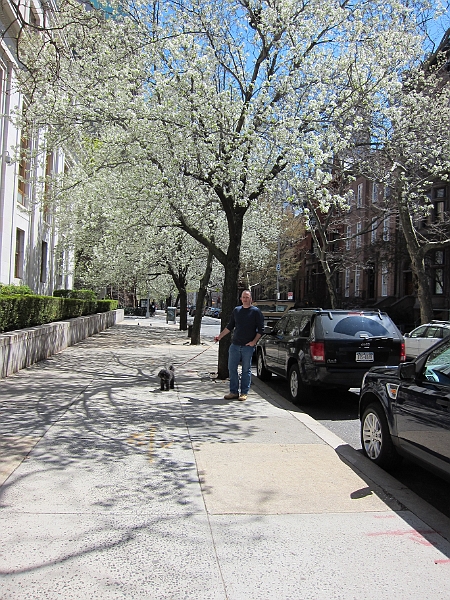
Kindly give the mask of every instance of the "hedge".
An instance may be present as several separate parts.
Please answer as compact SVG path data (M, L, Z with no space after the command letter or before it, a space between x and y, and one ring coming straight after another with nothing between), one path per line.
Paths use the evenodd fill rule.
M118 304L117 300L85 300L74 298L68 298L32 295L8 295L0 294L0 332L5 332L44 324L52 322L116 309Z

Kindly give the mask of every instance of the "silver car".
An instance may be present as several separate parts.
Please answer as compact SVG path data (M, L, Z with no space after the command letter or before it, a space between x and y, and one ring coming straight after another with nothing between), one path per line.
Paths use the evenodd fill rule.
M406 355L408 359L416 357L436 343L450 335L450 321L431 321L430 323L421 325L410 332L404 334Z

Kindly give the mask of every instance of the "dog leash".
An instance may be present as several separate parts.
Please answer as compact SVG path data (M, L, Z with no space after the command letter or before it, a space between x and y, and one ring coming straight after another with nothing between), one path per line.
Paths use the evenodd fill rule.
M177 365L177 367L181 367L185 365L199 356L214 346L216 344L213 344L209 346L196 355L192 357L180 365Z

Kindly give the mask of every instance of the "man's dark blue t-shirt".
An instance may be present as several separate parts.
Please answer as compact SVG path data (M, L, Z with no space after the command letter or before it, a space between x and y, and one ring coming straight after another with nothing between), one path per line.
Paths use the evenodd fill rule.
M231 331L234 330L232 338L232 343L238 345L245 345L253 340L258 332L261 336L264 332L264 318L260 309L255 306L250 306L249 308L245 308L242 306L236 306L231 315L229 322L225 327Z

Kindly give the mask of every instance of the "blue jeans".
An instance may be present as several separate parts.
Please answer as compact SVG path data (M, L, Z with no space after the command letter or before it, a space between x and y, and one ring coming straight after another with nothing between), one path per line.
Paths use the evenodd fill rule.
M240 394L248 394L251 383L251 370L252 358L254 350L254 346L242 346L234 344L231 344L229 349L228 364L230 383L230 393L239 393L239 383L238 366L241 361L242 363L242 372L240 386Z

